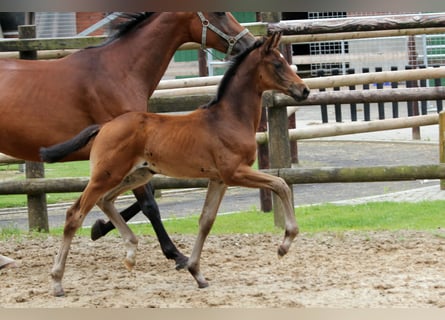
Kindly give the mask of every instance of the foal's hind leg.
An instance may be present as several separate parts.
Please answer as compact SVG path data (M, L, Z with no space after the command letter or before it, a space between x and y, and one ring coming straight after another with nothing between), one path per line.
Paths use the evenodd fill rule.
M95 204L97 198L85 196L85 191L78 200L67 210L63 238L61 246L55 258L53 267L51 272L51 276L53 281L53 294L56 296L64 296L64 291L62 285L62 280L65 268L67 258L70 248L71 243L75 233L82 224L85 217Z
M207 194L200 218L199 223L199 232L188 263L188 269L197 282L200 289L208 286L208 283L200 271L200 259L204 243L212 227L216 217L219 206L227 188L227 186L221 181L210 180L209 182Z

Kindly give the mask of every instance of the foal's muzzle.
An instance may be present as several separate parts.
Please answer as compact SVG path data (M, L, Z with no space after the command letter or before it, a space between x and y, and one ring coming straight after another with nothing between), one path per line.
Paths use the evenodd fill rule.
M298 83L300 84L292 84L289 89L289 95L296 100L299 101L307 99L310 93L310 90L307 85L303 83Z

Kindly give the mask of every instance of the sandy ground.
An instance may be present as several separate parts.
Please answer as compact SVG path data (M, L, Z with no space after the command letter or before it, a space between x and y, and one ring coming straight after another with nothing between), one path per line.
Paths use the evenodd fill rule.
M54 255L59 246L60 239L56 237L24 238L0 242L3 253L17 260L20 267L0 270L0 306L24 308L29 307L222 307L389 307L445 307L445 231L435 232L360 232L305 234L299 236L286 257L279 259L276 254L277 245L281 240L281 235L260 235L210 236L204 249L201 267L211 286L200 290L188 272L174 270L172 262L164 259L155 238L146 236L140 238L137 264L132 272L127 272L122 263L124 253L120 238L109 236L94 243L86 238L76 237L69 256L64 281L66 297L56 298L51 295L49 273ZM184 253L189 255L195 236L176 236L172 237Z

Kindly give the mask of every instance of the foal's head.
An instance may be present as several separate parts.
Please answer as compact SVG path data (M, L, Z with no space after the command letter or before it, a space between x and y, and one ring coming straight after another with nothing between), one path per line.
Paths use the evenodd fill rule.
M257 61L256 67L257 69L257 84L261 90L276 90L288 95L297 100L303 100L307 98L310 92L309 88L299 76L293 71L288 63L278 49L277 50L280 41L281 35L280 33L275 33L265 40L258 50L252 51L251 55L256 55L254 60L250 61Z

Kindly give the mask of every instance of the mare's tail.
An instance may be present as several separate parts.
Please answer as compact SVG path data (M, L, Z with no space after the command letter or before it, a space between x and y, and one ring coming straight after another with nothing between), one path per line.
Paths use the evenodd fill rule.
M40 154L41 160L49 163L56 162L64 158L70 154L78 150L87 145L89 141L99 133L101 125L96 124L88 127L83 130L77 135L73 138L64 142L45 148L46 147L40 147Z

